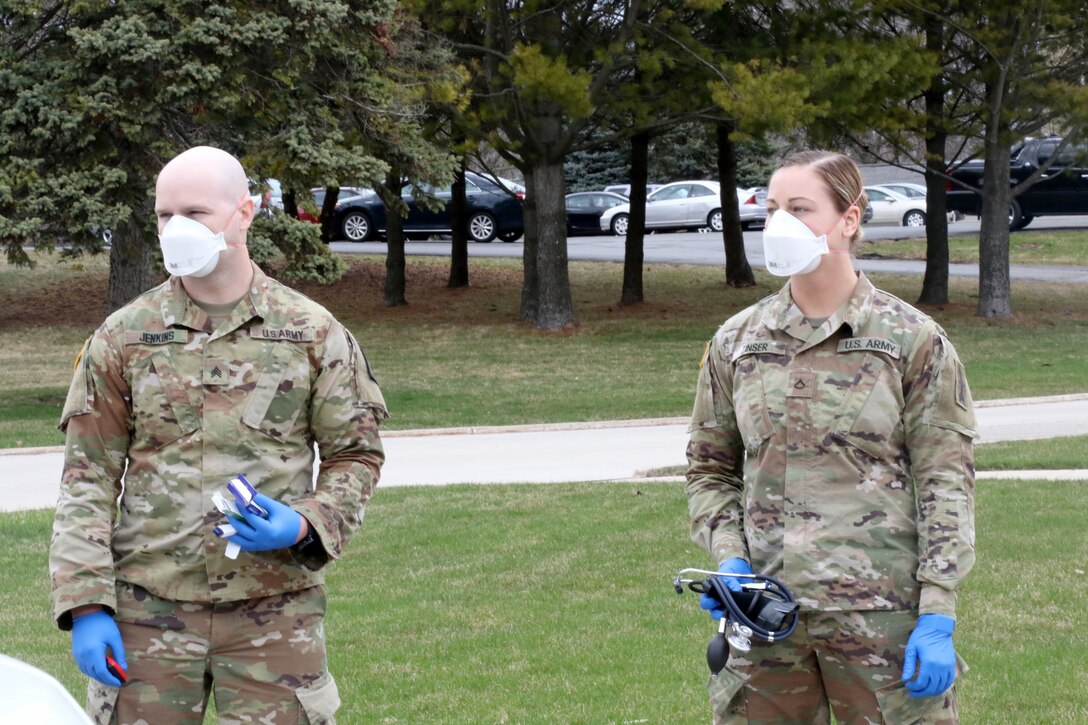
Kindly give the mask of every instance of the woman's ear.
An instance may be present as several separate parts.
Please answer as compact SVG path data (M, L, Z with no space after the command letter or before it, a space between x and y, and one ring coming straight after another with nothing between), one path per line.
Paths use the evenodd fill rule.
M861 211L856 204L850 207L843 215L843 237L848 241L852 240L860 227Z

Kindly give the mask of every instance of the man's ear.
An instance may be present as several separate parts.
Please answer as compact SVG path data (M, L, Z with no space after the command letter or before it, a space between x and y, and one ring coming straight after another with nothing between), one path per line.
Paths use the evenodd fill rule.
M251 226L255 213L255 202L253 196L247 196L240 206L238 211L239 217L239 229L244 232Z

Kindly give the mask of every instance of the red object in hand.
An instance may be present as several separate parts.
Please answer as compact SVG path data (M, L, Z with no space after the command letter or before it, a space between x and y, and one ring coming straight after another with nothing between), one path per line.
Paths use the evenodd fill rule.
M119 679L123 684L127 683L128 679L127 675L117 662L110 656L106 655L107 668L109 672Z

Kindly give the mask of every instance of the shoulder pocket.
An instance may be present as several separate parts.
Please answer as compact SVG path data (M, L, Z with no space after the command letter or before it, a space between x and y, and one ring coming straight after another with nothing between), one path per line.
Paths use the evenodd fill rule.
M352 377L352 390L355 408L370 408L379 422L389 417L386 405L382 394L363 351L349 330L345 326L344 330L348 344Z
M87 369L88 363L86 353L91 341L90 337L84 344L75 362L73 378L69 388L59 424L58 429L65 433L69 418L90 412L94 397L93 390Z
M972 398L968 385L964 367L958 358L952 358L942 369L937 382L939 394L928 421L932 425L956 431L972 440L977 434L977 425Z
M244 424L278 440L283 440L289 436L300 414L308 404L310 392L310 368L308 356L289 342L272 343L256 385L250 396L242 417Z

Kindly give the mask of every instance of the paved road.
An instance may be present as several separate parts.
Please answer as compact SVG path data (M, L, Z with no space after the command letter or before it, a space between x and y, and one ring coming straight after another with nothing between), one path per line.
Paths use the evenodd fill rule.
M683 465L687 440L686 419L669 419L446 430L392 431L383 436L388 459L382 478L381 486L527 482L539 483L628 479L648 470ZM1088 434L1088 394L1045 398L980 402L977 409L981 441L1023 440ZM0 450L0 511L51 507L56 499L62 463L61 449ZM1070 473L1048 473L1037 477L1088 478L1088 471Z
M645 263L670 264L725 265L724 247L718 235L702 233L648 233L644 241ZM571 260L623 262L624 238L607 235L601 236L571 237L568 242L568 255ZM1088 284L1088 267L1061 267L1037 265L1011 265L1012 279ZM864 271L903 274L922 274L925 268L922 261L902 260L858 259L857 266ZM522 257L523 245L520 240L512 243L469 244L470 257ZM924 237L924 228L914 228L883 226L867 226L864 231L868 239L899 239ZM433 256L450 256L450 241L436 240L406 242L406 253L410 255ZM1088 226L1087 217L1049 217L1035 220L1029 229L1082 229ZM744 232L746 253L750 264L761 269L764 264L761 231ZM333 242L331 248L342 253L386 254L387 244L380 242L355 243ZM980 224L978 220L965 219L950 225L950 235L978 236ZM951 264L950 276L978 278L978 264Z

